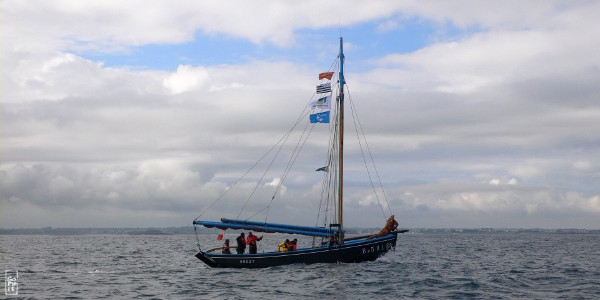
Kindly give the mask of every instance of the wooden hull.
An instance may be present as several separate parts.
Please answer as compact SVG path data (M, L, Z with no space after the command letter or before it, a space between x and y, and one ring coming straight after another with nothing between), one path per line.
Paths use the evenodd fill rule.
M300 263L306 264L321 263L334 263L338 262L349 263L355 263L375 260L389 251L394 251L397 239L397 231L381 237L372 239L361 239L349 241L342 246L315 248L305 248L290 252L269 252L257 254L214 254L201 251L195 255L196 257L211 267L230 268L259 268Z

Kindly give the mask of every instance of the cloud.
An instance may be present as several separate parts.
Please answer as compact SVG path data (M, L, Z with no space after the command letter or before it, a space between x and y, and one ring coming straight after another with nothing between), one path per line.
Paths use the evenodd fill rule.
M240 203L248 202L244 218L268 206L283 169L304 127L297 128L267 174L254 170L234 188L233 182L287 132L309 100L314 88L314 75L322 70L311 65L283 60L249 60L236 64L182 65L172 72L106 66L101 62L85 57L84 53L122 51L141 45L187 42L197 34L242 38L257 44L272 43L284 50L295 47L295 34L298 30L336 27L339 19L320 12L340 3L305 2L297 4L235 2L188 4L132 2L117 3L41 2L1 1L2 81L2 156L0 186L2 193L2 226L149 226L187 224L228 188L228 197L214 207L210 217L237 216ZM369 58L368 70L348 72L349 100L357 107L392 208L406 227L490 227L576 227L597 228L600 210L597 150L600 144L599 67L598 3L578 2L558 5L554 2L450 4L419 1L397 3L381 2L348 4L340 24L350 31L353 25L372 21L389 34L400 27L399 19L416 17L462 33L453 39L432 42L418 51ZM277 199L272 204L273 220L306 225L306 216L315 216L320 198L321 173L313 171L324 164L327 128L317 126ZM348 118L345 145L346 210L350 226L381 226L381 209L387 213L387 204L378 205L364 174L353 122ZM276 156L274 151L260 163L263 168ZM354 52L365 47L358 38ZM248 195L258 186L255 196L248 200Z
M191 90L200 86L205 83L208 79L208 73L202 68L198 69L198 68L195 69L190 66L184 65L180 65L177 69L176 73L173 74L164 79L163 82L164 86L170 90L175 94L185 92Z
M274 187L278 186L281 182L281 178L273 178L273 180L271 182L265 183L265 186L270 186Z
M49 49L89 51L126 51L130 47L152 44L172 44L190 41L197 32L209 35L223 35L246 39L258 44L268 42L281 46L293 45L295 31L305 29L334 28L338 26L348 26L375 20L382 20L380 27L389 30L396 29L398 17L416 17L442 24L450 23L460 28L478 26L488 29L516 30L534 28L553 29L573 25L577 26L582 22L593 22L596 3L577 2L566 4L560 1L491 3L440 3L425 1L408 1L393 3L386 1L373 1L366 3L359 1L305 1L295 4L266 1L251 3L244 1L207 1L174 4L167 1L155 1L151 3L144 1L106 1L95 3L82 3L70 1L61 1L50 3L43 1L2 1L3 36L13 42L10 47L11 51L34 51L41 48Z
M400 204L395 198L390 205L394 206L401 205L398 213L402 219L410 219L406 223L415 222L421 224L416 226L427 226L437 217L441 217L436 223L441 227L456 227L473 222L471 226L481 227L480 223L484 222L493 227L529 227L533 224L542 227L588 227L594 224L593 220L598 210L597 195L585 195L579 192L543 187L522 187L511 185L468 184L459 182L438 183L414 186L406 186L401 189L409 192L405 193ZM550 216L556 216L556 220L544 219ZM582 218L578 221L574 221L573 216ZM451 220L452 216L461 220Z
M244 1L207 1L174 4L167 1L130 1L126 2L106 1L95 3L81 3L70 1L60 1L52 3L41 1L22 2L18 1L3 1L2 8L4 26L3 34L8 33L8 38L14 42L11 48L17 51L33 51L40 47L64 50L68 49L80 51L126 51L131 47L150 44L168 44L181 43L192 40L197 32L209 35L222 35L246 39L258 44L266 42L285 47L294 44L294 30L333 27L358 23L389 15L401 9L400 5L383 2L369 3L355 2L349 5L342 1L327 2L317 1L309 1L295 4L266 1L251 3ZM340 12L343 18L338 18Z
M121 210L119 216L131 211L132 217L117 224L155 226L147 222L149 215L162 217L154 220L162 224L186 224L210 202L214 200L287 131L309 100L313 84L309 80L316 71L287 62L252 62L241 66L223 65L217 67L183 66L172 72L110 68L72 54L41 55L39 62L29 61L17 70L22 80L39 79L41 85L25 86L16 81L8 81L13 97L2 104L3 132L2 190L3 200L2 220L5 226L42 226L66 223L59 217L41 217L45 210L75 211L79 214L103 215L104 220L111 219L109 211ZM246 201L261 173L251 173L247 179L217 211L230 217L232 201ZM258 190L246 212L260 210L272 196L273 188ZM23 223L29 213L39 212L39 223ZM282 111L265 119L265 115L273 106ZM275 165L281 168L288 156L281 155ZM296 75L284 77L277 74L287 74L289 69L297 70ZM295 83L284 90L280 88L288 79ZM278 195L284 197L289 188L284 185ZM102 226L102 218L98 217L93 225ZM60 80L69 78L68 84L62 85ZM178 220L185 214L188 221ZM295 175L288 180L298 182ZM290 138L299 138L299 132Z

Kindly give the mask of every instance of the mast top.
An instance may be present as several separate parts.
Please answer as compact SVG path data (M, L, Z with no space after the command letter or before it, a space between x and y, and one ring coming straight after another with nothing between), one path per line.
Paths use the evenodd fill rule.
M343 37L340 36L340 46L339 50L340 64L339 78L340 82L340 89L343 90L343 86L345 82L344 80L343 71L343 67L345 58L343 52Z

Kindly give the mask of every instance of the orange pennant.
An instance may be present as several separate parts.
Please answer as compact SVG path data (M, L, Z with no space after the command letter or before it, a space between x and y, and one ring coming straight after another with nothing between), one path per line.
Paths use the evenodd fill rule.
M327 72L323 73L320 73L319 76L319 80L321 80L325 78L331 80L332 76L333 76L334 72Z

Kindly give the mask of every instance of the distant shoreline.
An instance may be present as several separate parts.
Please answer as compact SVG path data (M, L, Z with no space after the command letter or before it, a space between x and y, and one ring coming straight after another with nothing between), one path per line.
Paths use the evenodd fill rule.
M189 226L181 227L162 227L132 228L54 228L50 227L38 228L0 228L0 235L75 235L98 234L148 235L163 235L186 234L193 234L193 227ZM552 233L575 234L600 233L600 229L555 229L525 228L416 228L410 229L409 234L426 234L430 233L437 234L444 234L477 233L486 234L497 233ZM347 228L347 234L366 234L379 231L379 228ZM221 230L215 229L199 228L199 233L204 234L215 234Z

